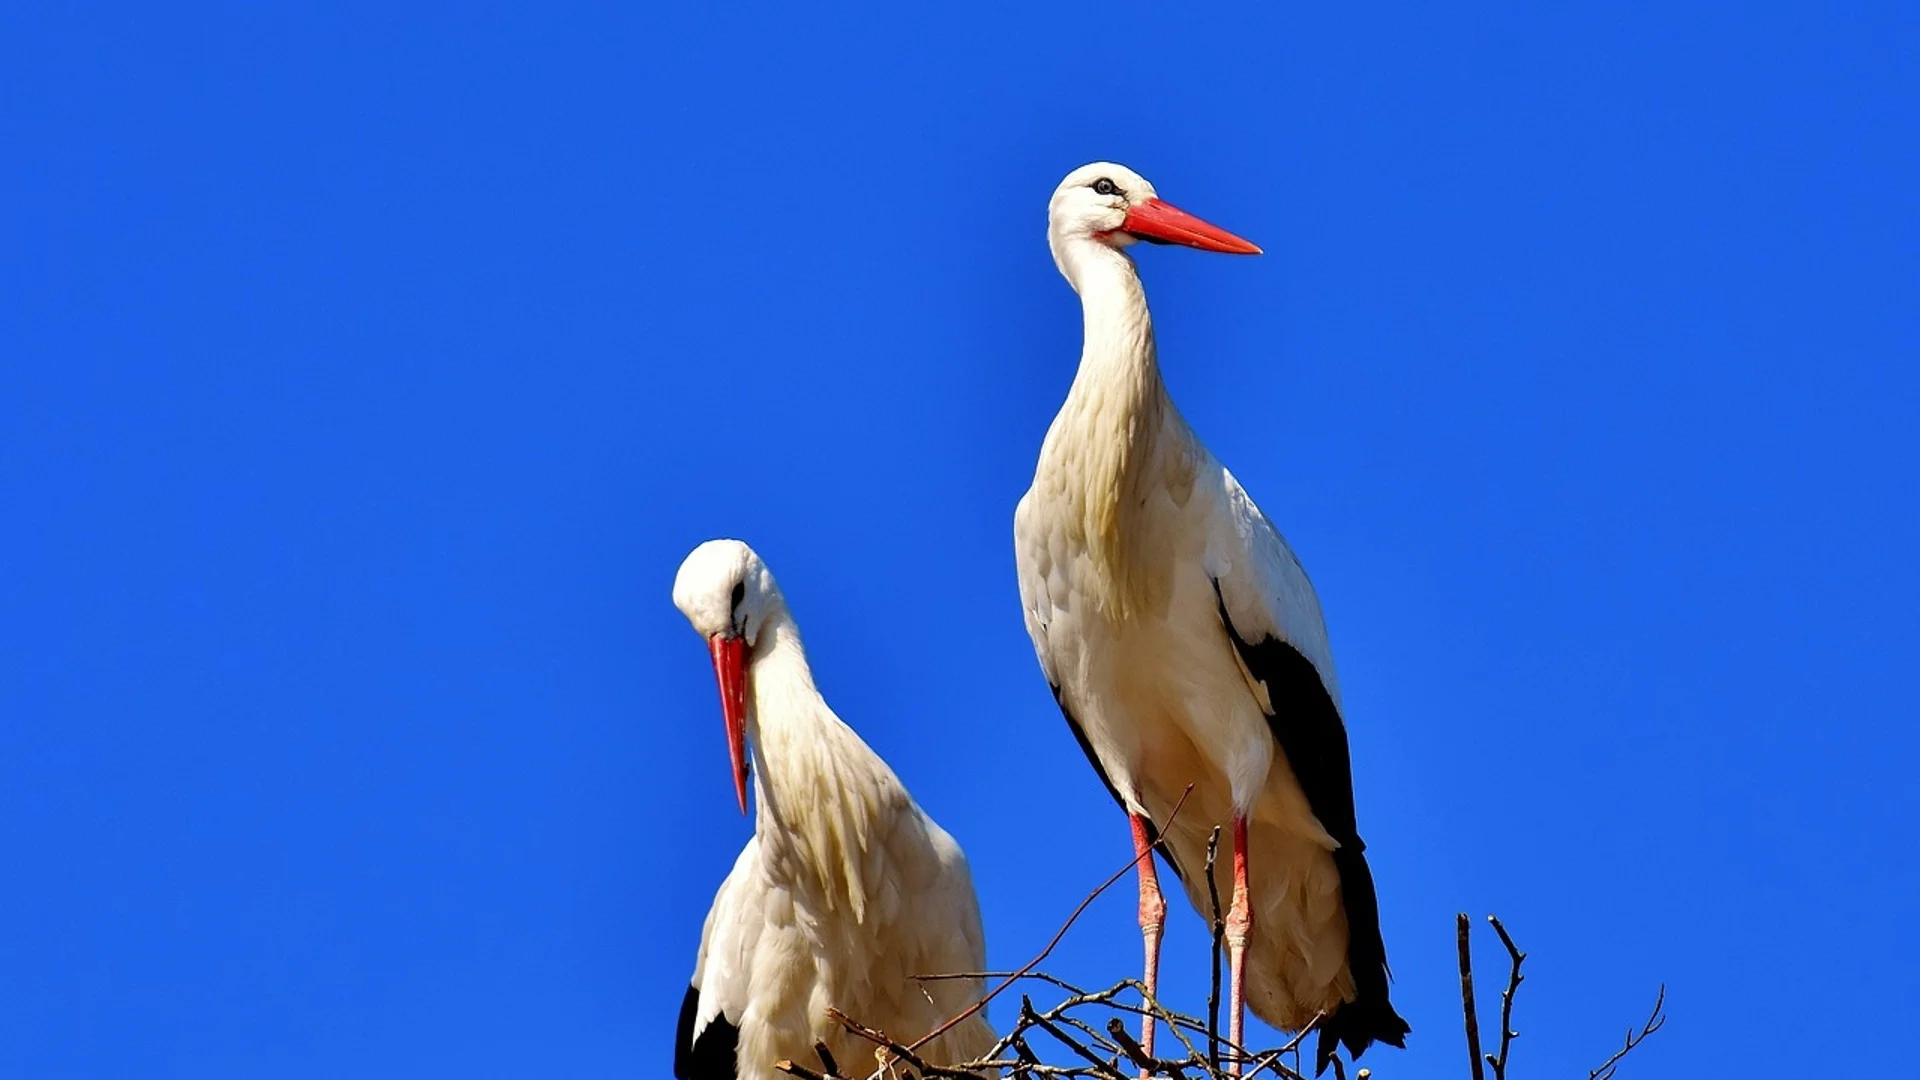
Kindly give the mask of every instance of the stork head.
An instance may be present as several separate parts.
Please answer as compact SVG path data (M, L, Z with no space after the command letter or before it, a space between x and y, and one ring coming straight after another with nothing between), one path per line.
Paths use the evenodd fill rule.
M707 639L719 687L734 784L743 814L746 809L747 761L745 747L747 652L754 646L770 615L781 608L784 602L769 569L751 548L738 540L718 539L703 543L687 556L677 573L673 589L673 601L699 634Z
M1049 240L1058 262L1063 248L1075 242L1093 241L1115 249L1123 249L1137 240L1187 246L1203 250L1234 254L1260 254L1261 248L1160 200L1152 184L1126 166L1098 161L1076 169L1063 180L1051 198L1049 209Z

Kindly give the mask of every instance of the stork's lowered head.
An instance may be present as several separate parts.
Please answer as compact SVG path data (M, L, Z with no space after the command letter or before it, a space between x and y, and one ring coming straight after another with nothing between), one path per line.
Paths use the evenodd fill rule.
M1149 181L1125 166L1098 161L1076 169L1065 178L1053 194L1049 207L1049 242L1059 263L1063 246L1077 240L1092 240L1116 249L1125 248L1137 240L1185 245L1203 250L1235 254L1260 254L1260 247L1161 201Z
M745 750L747 650L753 647L771 615L785 603L769 570L752 548L737 540L716 538L700 545L681 563L673 588L673 601L699 634L707 639L720 689L724 720L736 792L743 814L746 809L747 760Z

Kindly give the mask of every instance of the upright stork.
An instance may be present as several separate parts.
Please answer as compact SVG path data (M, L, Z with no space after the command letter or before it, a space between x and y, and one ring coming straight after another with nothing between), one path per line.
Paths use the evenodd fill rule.
M776 1060L814 1061L814 1044L822 1041L849 1069L871 1057L872 1044L853 1040L825 1015L831 1006L904 1042L916 1041L981 998L980 979L915 982L913 975L981 971L985 965L982 924L967 862L958 844L917 806L893 771L827 706L815 687L797 629L773 577L755 551L737 540L713 540L698 546L679 567L673 600L708 645L719 684L733 782L744 813L751 750L756 828L722 885L706 919L694 972L680 1012L674 1052L676 1080L774 1080ZM995 1035L978 1012L920 1050L936 1063L973 1061L991 1049Z
M1137 239L1233 254L1259 254L1257 246L1162 202L1146 179L1120 165L1096 162L1070 173L1050 198L1049 242L1054 261L1083 303L1084 346L1076 377L1044 440L1033 481L1015 512L1015 540L1023 612L1043 670L1080 745L1129 817L1137 853L1162 839L1157 830L1190 783L1195 790L1164 836L1163 853L1197 909L1205 911L1204 846L1216 823L1232 835L1231 903L1225 921L1230 967L1230 1040L1242 1047L1244 1008L1282 1029L1298 1030L1321 1017L1317 1056L1322 1070L1339 1043L1356 1057L1375 1040L1401 1047L1410 1028L1391 1006L1375 890L1356 823L1348 745L1330 647L1315 591L1281 535L1179 415L1162 381L1146 298L1128 247ZM1146 986L1155 988L1165 907L1151 857L1138 862ZM1155 1026L1148 1017L1140 1041L1151 1051Z

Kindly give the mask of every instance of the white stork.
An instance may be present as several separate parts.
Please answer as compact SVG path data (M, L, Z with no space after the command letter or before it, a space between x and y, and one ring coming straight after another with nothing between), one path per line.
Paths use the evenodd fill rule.
M734 785L745 813L748 745L752 747L756 828L722 885L706 919L696 966L679 1016L673 1067L677 1080L772 1080L777 1059L815 1062L814 1044L823 1041L848 1070L871 1058L872 1044L852 1040L825 1016L829 1006L910 1044L981 999L979 979L915 982L912 975L984 970L984 936L968 865L960 846L919 808L891 769L827 706L815 687L794 621L769 570L753 550L737 540L712 540L695 549L678 569L673 602L708 643L719 684ZM980 1012L920 1050L935 1062L973 1060L990 1050L995 1036Z
M1283 538L1177 412L1162 382L1145 294L1126 248L1138 239L1235 254L1259 254L1259 247L1158 200L1152 184L1124 166L1096 162L1069 173L1050 199L1049 242L1056 265L1081 297L1085 343L1075 380L1046 435L1032 483L1014 515L1023 612L1044 673L1081 747L1130 818L1136 852L1145 852L1190 782L1195 790L1167 832L1162 851L1198 911L1207 911L1204 847L1215 824L1230 829L1233 859L1226 937L1230 963L1230 1040L1242 1047L1244 1007L1283 1030L1299 1030L1324 1013L1317 1051L1321 1070L1339 1043L1356 1057L1375 1040L1401 1046L1410 1027L1392 1008L1374 886L1356 825L1347 739L1329 644L1315 592ZM1150 857L1138 862L1146 986L1155 987L1165 906ZM1147 1018L1140 1041L1151 1050L1154 1022Z

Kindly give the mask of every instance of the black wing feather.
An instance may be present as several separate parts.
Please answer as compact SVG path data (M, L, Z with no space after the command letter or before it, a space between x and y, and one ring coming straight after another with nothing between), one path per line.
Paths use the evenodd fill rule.
M722 1014L717 1015L696 1034L694 1029L697 1017L699 994L698 988L690 986L680 1011L675 1042L673 1074L677 1080L736 1080L738 1028Z
M1250 644L1232 624L1217 579L1213 582L1221 620L1250 675L1266 685L1272 709L1267 721L1316 818L1339 845L1332 855L1339 875L1349 934L1348 963L1357 994L1322 1022L1317 1048L1318 1068L1324 1070L1338 1042L1356 1059L1375 1040L1401 1048L1411 1027L1394 1010L1389 1000L1389 976L1374 884L1357 828L1348 740L1340 713L1313 663L1285 640L1270 635Z

